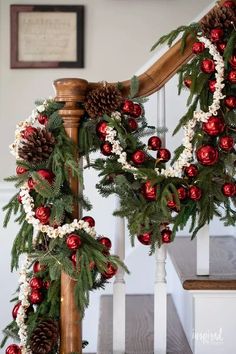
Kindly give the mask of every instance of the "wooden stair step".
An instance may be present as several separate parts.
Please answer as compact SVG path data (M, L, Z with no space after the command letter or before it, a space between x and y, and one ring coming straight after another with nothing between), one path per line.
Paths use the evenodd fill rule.
M168 252L181 281L184 289L189 290L236 290L236 239L231 236L216 236L214 237L210 237L210 276L196 276L196 239L191 241L189 237L176 237L175 241L168 248Z
M126 295L126 354L153 354L154 350L154 295ZM178 317L174 304L170 295L168 295L167 300L167 338L167 354L192 354L181 324ZM112 354L113 328L113 299L112 295L101 295L99 329L98 342L98 349L97 354Z

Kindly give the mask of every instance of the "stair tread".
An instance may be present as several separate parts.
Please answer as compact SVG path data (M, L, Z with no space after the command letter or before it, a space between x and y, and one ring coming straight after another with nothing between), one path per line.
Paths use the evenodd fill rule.
M153 354L154 350L153 346L154 340L154 295L126 295L126 354ZM181 324L178 317L173 301L170 295L168 295L167 300L167 354L192 354ZM98 349L97 354L112 354L113 329L113 300L112 295L101 295L99 328L98 345Z
M231 236L217 236L213 237L210 237L210 276L196 276L196 239L191 241L189 237L176 237L175 242L168 247L168 252L178 274L184 289L189 290L236 290L236 239Z

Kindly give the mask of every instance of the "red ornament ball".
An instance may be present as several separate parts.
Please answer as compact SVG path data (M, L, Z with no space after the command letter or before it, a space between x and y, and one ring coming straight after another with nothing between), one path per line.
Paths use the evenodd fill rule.
M189 189L189 198L194 201L197 201L201 199L202 195L202 190L197 186L191 186Z
M37 208L36 208L35 212L35 216L41 223L45 225L49 223L51 211L50 207L41 206Z
M223 7L232 8L236 7L235 6L235 5L234 1L226 1L223 3Z
M21 350L19 346L15 344L13 344L9 345L6 349L5 354L21 354Z
M28 186L28 187L30 190L34 189L36 184L32 177L30 177L27 182Z
M53 184L52 183L54 180L55 176L53 172L49 170L45 169L40 169L42 170L38 170L37 173L41 178L46 180L49 184ZM35 183L37 183L36 180Z
M48 116L45 114L39 114L37 118L39 123L42 125L46 125L48 122Z
M188 165L190 166L186 166L184 171L186 175L186 176L191 177L196 177L198 174L198 167L196 165L192 164Z
M144 163L146 159L146 155L145 152L141 150L138 150L136 151L132 154L131 159L132 160L134 164L139 165L143 164Z
M40 290L36 289L32 290L32 291L29 297L29 300L31 304L38 304L42 302L43 300L43 295Z
M82 219L83 221L88 222L88 223L90 227L94 227L95 225L95 220L90 216L84 216Z
M133 118L129 118L127 122L128 127L129 131L133 131L137 130L138 126L138 125L137 121Z
M168 243L172 242L172 231L169 229L165 229L161 231L162 241L164 243Z
M214 147L210 145L202 145L196 152L196 156L199 163L205 166L209 166L213 165L218 162L219 157L219 153L217 149Z
M66 242L66 244L68 248L68 249L72 250L76 250L79 249L82 243L81 238L76 234L72 233L67 237Z
M171 157L171 154L169 150L165 148L162 148L158 150L157 153L157 159L161 160L161 162L165 162L164 163L169 161Z
M146 232L144 233L137 236L137 237L140 243L142 243L144 245L151 245L152 241L152 232Z
M217 44L217 48L221 55L222 54L223 54L226 48L227 44L227 42L220 42L218 43Z
M130 115L132 115L132 114L134 110L134 104L130 99L129 101L128 99L124 101L122 108L123 113Z
M37 277L33 277L30 281L30 285L31 289L36 290L42 289L43 287L43 283L42 279Z
M41 264L37 261L36 261L33 266L33 272L36 273L43 271L46 269L46 266Z
M106 270L103 274L102 272L102 275L105 279L109 279L113 277L117 272L118 269L117 266L111 263L108 263L107 266Z
M235 109L236 107L236 96L227 96L224 101L226 106L227 106L227 108L231 109Z
M231 70L228 74L228 78L227 76L228 81L232 84L236 84L236 70Z
M218 42L223 38L224 34L224 32L222 28L215 28L211 30L210 35L211 41L214 43Z
M112 153L112 147L111 143L107 142L106 142L102 144L101 149L102 154L106 156L110 156Z
M152 184L150 181L146 181L142 186L141 191L142 194L146 200L151 201L155 201L157 196L157 186Z
M173 210L174 210L178 209L176 207L176 203L174 199L170 199L172 200L168 200L167 203L167 207Z
M216 88L215 85L216 87L216 80L209 80L208 83L209 91L212 93L214 93Z
M19 175L26 173L28 170L27 168L21 166L17 166L16 169L16 174Z
M210 74L214 72L215 70L215 64L213 60L211 59L204 59L201 64L201 69L203 73Z
M111 241L108 237L102 236L98 238L98 242L104 246L107 250L110 250L112 246L112 242Z
M135 103L133 107L133 110L131 114L134 118L139 118L141 116L142 112L142 108L139 104Z
M43 282L43 289L44 287L47 291L50 287L51 283L49 280L47 280Z
M235 144L234 138L230 136L221 136L219 140L219 144L220 148L226 152L230 152L233 148Z
M17 199L20 204L22 204L22 196L21 198L20 194L18 194Z
M180 201L183 201L187 199L188 195L188 190L184 187L182 186L177 189L178 196Z
M107 132L108 123L106 121L102 120L97 124L96 129L96 131L99 136L104 136L102 137L106 136Z
M225 183L222 187L222 194L223 192L224 196L229 197L233 197L236 193L236 187L234 183Z
M185 78L184 81L184 85L188 88L190 88L192 84L192 82L191 78Z
M236 51L234 51L233 54L229 60L229 62L232 68L236 69Z
M28 126L22 133L22 135L23 139L27 139L26 140L33 134L37 132L37 129L31 126Z
M193 53L199 55L197 54L201 54L205 49L205 44L201 42L195 42L192 47L192 51Z
M161 145L162 143L160 138L156 136L153 136L149 138L148 143L148 148L151 150L156 151L161 148Z
M20 301L13 307L12 312L12 316L14 320L16 319L19 309L21 305L21 301Z
M207 121L208 122L203 123L203 127L202 125L204 132L211 136L216 136L220 134L224 131L225 127L225 124L221 117L214 116L210 116Z

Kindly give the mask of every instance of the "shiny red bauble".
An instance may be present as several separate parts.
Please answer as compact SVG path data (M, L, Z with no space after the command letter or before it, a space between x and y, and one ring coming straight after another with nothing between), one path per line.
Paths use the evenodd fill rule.
M18 194L17 199L20 204L22 204L22 196L21 198L20 194Z
M177 208L176 203L174 200L175 199L170 199L172 200L168 200L167 203L167 207L173 210L176 210L176 206Z
M217 48L221 55L222 54L223 54L226 48L227 44L227 42L220 42L218 43L217 44Z
M96 129L96 131L99 136L102 135L102 136L106 136L108 124L106 121L102 120L97 124Z
M31 126L28 126L22 133L22 137L27 140L31 135L37 132L37 129Z
M27 168L21 166L17 166L16 169L16 174L19 175L26 173L28 170Z
M233 54L229 60L229 62L232 68L236 69L236 51L234 50Z
M40 290L36 289L38 290L34 289L36 290L32 290L31 294L29 296L29 300L31 304L40 304L43 300L43 295Z
M12 312L12 316L14 320L16 319L19 309L21 306L21 301L20 301L13 307Z
M226 106L230 109L235 109L236 107L236 96L227 96L224 101Z
M235 8L235 6L236 6L234 1L228 0L230 1L225 1L222 6L224 7L231 8Z
M192 186L189 188L189 192L188 195L191 200L196 201L200 200L202 196L202 190L197 186Z
M132 154L131 159L132 160L134 164L139 165L143 164L144 163L146 159L146 155L145 152L141 150L138 150L136 151Z
M213 43L219 42L223 37L224 36L224 32L222 28L215 28L211 30L210 34L210 38Z
M46 269L46 266L41 264L37 261L36 261L33 266L33 272L36 273L43 271Z
M76 234L72 233L67 237L66 242L66 244L68 248L68 249L72 250L76 250L79 249L82 243L81 238Z
M231 70L228 74L227 78L230 83L232 84L236 84L236 70Z
M196 152L196 156L199 163L205 166L209 166L213 165L218 162L219 157L219 153L217 149L214 147L210 145L202 145Z
M224 131L225 127L225 124L221 117L214 116L210 116L206 122L204 123L203 123L202 127L204 131L204 132L211 136L216 136L220 134Z
M34 181L32 177L30 177L27 182L28 186L28 187L30 190L34 189L35 185L36 187L36 182Z
M138 125L137 121L133 118L129 118L127 121L127 126L128 124L129 131L133 131L137 130L138 126Z
M47 207L43 206L39 206L41 207L36 208L35 212L35 216L41 223L41 224L45 225L49 223L50 218L51 210L50 208L46 206Z
M230 152L233 148L235 144L234 138L230 136L221 136L219 140L219 144L220 148L226 152Z
M137 237L140 243L142 243L144 245L151 245L152 241L152 233L150 232L146 232L144 233L137 236Z
M90 216L84 216L82 219L83 221L88 222L88 223L90 227L94 227L95 225L95 220Z
M212 93L214 93L216 88L216 80L209 80L208 83L209 91Z
M42 125L46 125L48 122L48 116L44 114L39 114L37 118L39 123Z
M192 84L192 82L191 78L188 78L184 79L184 85L188 88L190 88Z
M222 187L222 194L223 192L224 196L229 197L233 197L236 193L236 187L234 183L225 183Z
M215 70L215 64L213 60L211 59L204 59L201 64L201 70L203 73L210 74L214 72Z
M165 229L161 231L162 242L164 243L168 243L172 242L172 231L169 229Z
M102 276L106 279L109 279L116 275L118 269L116 265L109 263L108 262L106 269L106 270L103 274L102 272Z
M184 171L186 176L191 177L196 177L198 174L198 167L196 165L192 164L189 164L191 165L185 167Z
M155 201L157 196L157 186L152 184L150 181L146 181L142 186L141 191L142 194L146 200L151 201Z
M101 149L102 154L106 156L110 156L112 153L112 147L111 143L107 142L106 142L102 144Z
M122 109L123 113L127 114L132 115L132 114L134 110L134 103L130 100L126 99L128 100L125 100L122 106Z
M105 246L107 250L110 250L112 246L112 242L111 241L108 237L102 236L98 238L98 242L104 246L104 248Z
M52 171L44 169L40 169L42 170L38 170L37 173L41 178L46 180L49 184L53 184L52 183L55 177L54 173Z
M205 44L201 42L195 42L192 47L192 51L193 53L199 55L197 54L201 54L205 49Z
M161 147L161 145L162 143L160 138L156 136L153 136L149 138L148 143L148 148L151 150L156 151L160 149Z
M51 282L48 280L47 280L43 282L43 289L44 287L47 291L50 287L51 285Z
M141 116L142 112L142 108L139 104L135 103L133 107L133 110L131 114L134 118L139 118Z
M15 344L13 344L9 345L6 349L5 354L20 354L22 353L20 348L19 346Z
M37 277L33 277L30 281L30 285L31 289L36 290L42 289L43 287L43 281L42 279Z
M187 199L188 195L188 190L184 187L182 186L177 189L178 196L180 201L183 201Z
M162 148L158 150L157 153L157 159L161 160L161 162L168 162L170 160L171 156L171 154L169 150L164 148Z

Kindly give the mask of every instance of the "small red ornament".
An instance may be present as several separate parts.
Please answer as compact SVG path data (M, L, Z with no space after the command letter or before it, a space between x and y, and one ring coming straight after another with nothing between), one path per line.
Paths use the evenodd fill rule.
M43 271L46 269L46 266L41 264L37 261L36 261L33 266L33 272L36 273Z
M223 192L224 196L229 197L233 197L236 193L236 187L234 183L225 183L222 187L222 194Z
M199 163L205 166L209 166L213 165L218 162L219 157L219 153L217 149L214 147L210 145L202 145L196 152L196 156L197 158Z
M148 148L151 150L156 151L161 148L161 145L162 143L160 138L156 136L153 136L149 138L148 143Z
M224 34L224 32L222 28L215 28L211 30L210 35L211 41L214 43L218 42L223 38Z
M209 80L208 83L209 91L212 93L214 93L216 88L215 85L216 87L216 80Z
M96 129L96 131L99 136L106 136L108 124L106 121L102 120L97 124Z
M205 74L210 74L214 72L215 70L215 64L213 60L211 59L204 59L201 64L201 68L202 72L207 73Z
M155 185L153 186L150 181L146 181L142 186L141 192L145 199L149 201L155 201L157 196L157 186Z
M27 168L21 166L17 166L16 169L16 174L19 175L26 173L28 170Z
M198 167L196 165L192 164L188 165L190 166L185 167L184 173L185 171L186 176L191 177L196 177L198 173Z
M232 84L236 84L236 70L231 70L228 74L228 78L227 76L228 81Z
M217 44L217 48L221 55L222 54L223 54L226 48L227 44L227 42L220 42L218 43Z
M21 305L21 301L19 301L13 308L12 312L12 316L14 320L16 319L19 309Z
M178 196L180 201L183 201L187 199L188 195L188 190L184 187L182 186L177 189Z
M35 289L34 291L33 289L29 297L29 300L31 304L38 304L42 302L43 300L43 295L40 290L36 289L38 290Z
M101 244L105 247L106 247L107 250L110 250L112 246L112 243L110 239L104 236L102 236L98 238L98 242Z
M234 50L233 54L229 60L229 62L232 68L235 69L236 69L236 50Z
M224 101L226 106L230 109L235 109L236 107L236 96L227 96Z
M201 199L202 195L202 190L197 186L191 186L189 189L189 198L194 201L197 201Z
M167 207L173 210L174 210L178 209L176 207L176 203L174 199L170 199L172 200L168 200L167 203Z
M21 198L20 194L18 194L17 199L20 204L22 204L22 196Z
M37 118L38 118L38 122L42 125L46 125L48 122L48 116L45 114L39 114Z
M30 177L27 182L28 186L28 187L30 190L34 189L34 188L36 184L32 177Z
M43 282L43 289L44 287L47 291L50 287L51 283L49 280L47 280Z
M102 276L106 279L109 279L113 277L117 272L118 268L117 270L117 266L110 263L108 263L107 266L106 270L103 274L102 272Z
M221 149L227 152L230 152L233 148L235 144L234 138L230 136L223 136L221 137L220 137L219 141L219 145Z
M43 283L42 279L37 277L33 277L30 281L30 285L31 289L36 290L42 289L43 287Z
M221 117L214 116L210 116L207 121L208 122L203 123L202 127L203 127L204 132L211 136L216 136L220 134L224 131L225 127L225 124Z
M134 104L130 99L129 101L128 99L124 101L122 108L123 113L127 114L132 115L132 114L134 110Z
M184 85L188 88L190 88L192 84L192 82L191 78L185 78L184 81Z
M110 156L112 153L112 147L111 143L107 142L106 142L102 144L101 149L102 154L106 156Z
M70 256L70 258L72 262L74 267L76 267L77 261L77 257L76 252L74 253Z
M165 229L161 231L162 241L164 243L168 243L172 242L172 231L169 229Z
M36 208L35 212L35 216L43 225L44 223L44 225L49 223L50 216L51 212L51 209L49 207L41 206L37 208Z
M88 222L88 223L90 227L94 227L95 225L95 220L90 216L84 216L82 219L83 221Z
M37 132L37 129L31 126L28 126L22 133L22 135L23 139L27 139L26 140L33 134Z
M139 237L137 237L140 243L142 243L144 245L151 245L152 241L152 232L146 232L144 233L137 236Z
M133 131L137 130L138 126L138 125L137 121L133 118L129 118L127 122L128 127L130 131Z
M81 238L76 234L72 233L67 237L66 242L66 244L68 248L68 249L72 250L76 250L79 249L82 243Z
M169 150L164 148L162 148L158 150L157 153L157 159L161 160L161 162L168 162L170 160L171 156L171 154Z
M205 49L205 44L201 42L195 42L192 47L192 51L193 53L199 55L197 54L201 54Z
M225 7L230 8L234 8L235 6L235 5L234 1L225 1L222 6Z
M21 350L19 346L15 344L13 344L9 345L6 349L5 354L21 354Z
M135 118L139 118L141 116L142 112L142 107L137 103L135 103L133 109L132 113L130 114Z
M39 176L47 181L48 181L49 184L53 184L52 183L55 177L54 173L52 171L44 169L40 169L42 170L38 170L37 173ZM36 180L35 182L37 183Z
M131 158L134 164L140 165L144 163L146 158L146 156L145 152L141 150L139 150L135 151L132 155Z

